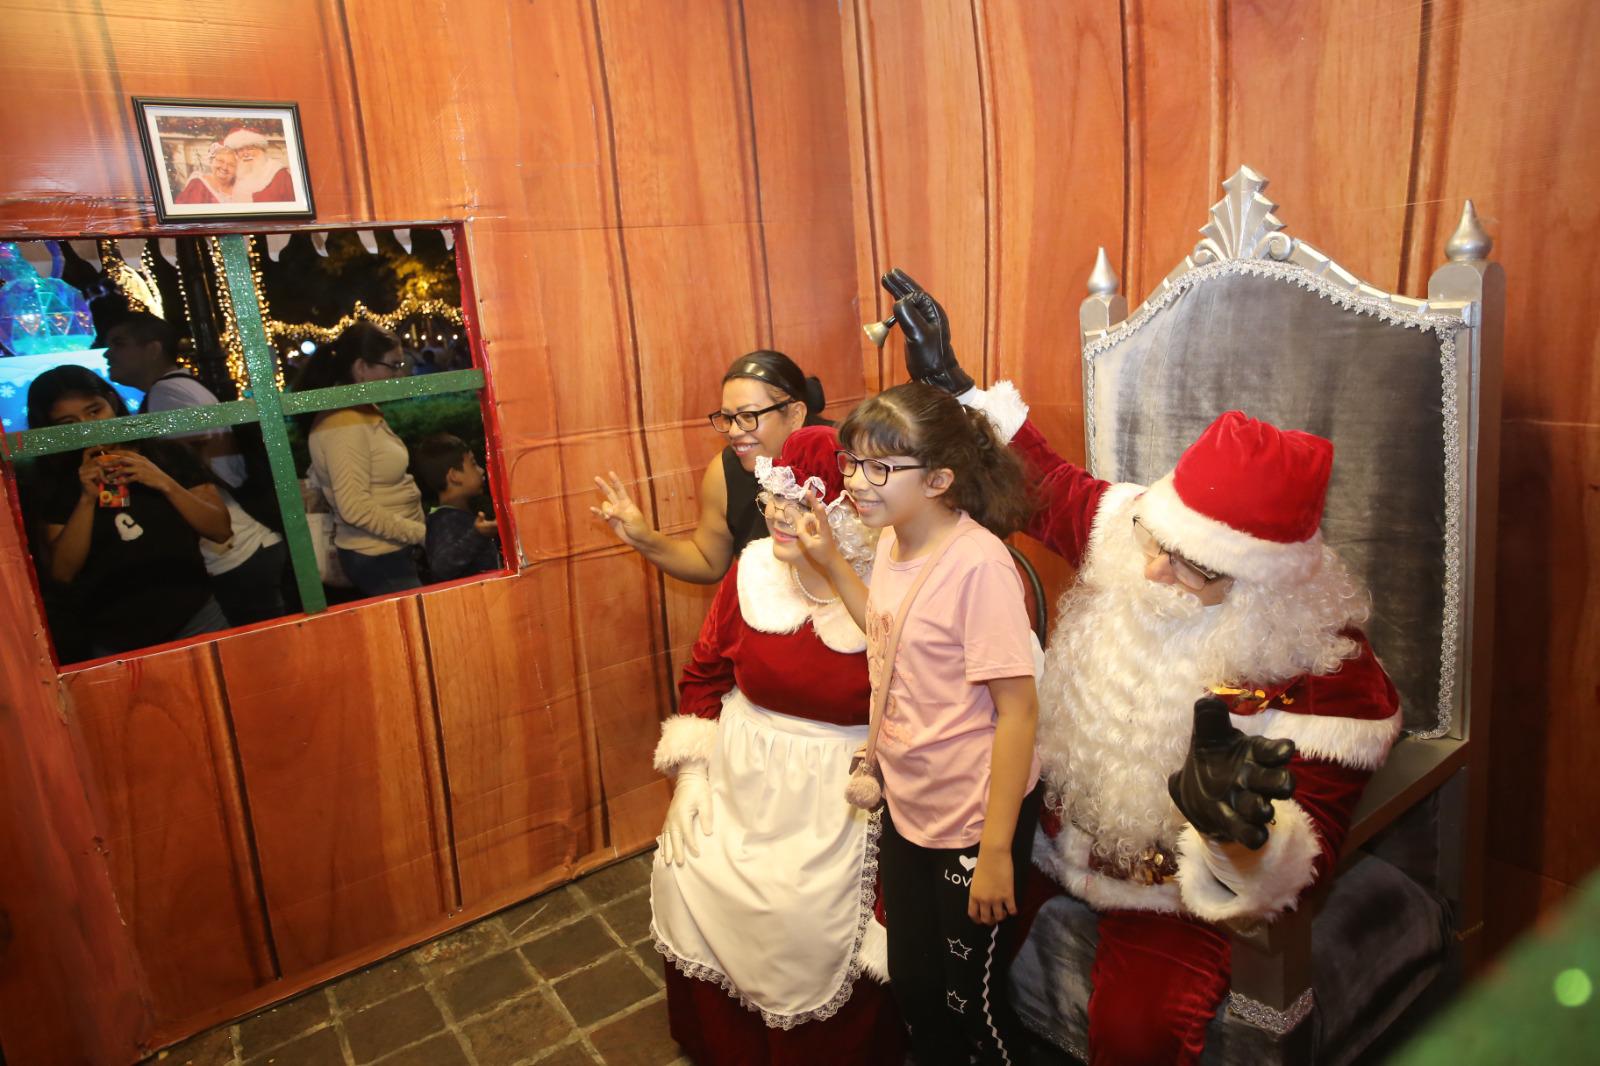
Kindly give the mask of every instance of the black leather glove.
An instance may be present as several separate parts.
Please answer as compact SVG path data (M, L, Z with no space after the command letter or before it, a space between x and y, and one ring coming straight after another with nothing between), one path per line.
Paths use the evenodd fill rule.
M949 339L948 319L942 307L902 270L893 269L881 278L882 286L895 298L895 317L906 338L906 365L909 376L914 380L934 385L954 395L959 395L974 387L974 380L959 366Z
M1214 697L1205 697L1195 703L1190 749L1181 769L1168 777L1168 789L1173 802L1200 834L1223 843L1236 842L1256 851L1268 840L1268 825L1273 819L1272 799L1290 799L1295 789L1294 776L1287 766L1296 749L1292 740L1248 736L1232 725L1226 703Z

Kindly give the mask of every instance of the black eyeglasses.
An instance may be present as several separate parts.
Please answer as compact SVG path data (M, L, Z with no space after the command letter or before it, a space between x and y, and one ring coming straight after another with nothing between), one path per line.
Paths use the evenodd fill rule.
M721 411L712 412L707 417L713 428L720 433L726 433L735 425L743 432L752 432L758 427L760 415L783 409L797 401L790 399L754 411L741 411L731 414Z
M404 360L397 362L380 361L377 365L383 366L394 372L402 372L408 369L408 363Z
M926 464L896 464L873 458L862 458L844 449L836 449L836 455L839 471L846 477L852 476L859 467L869 484L880 487L886 485L890 475L899 470L927 469Z
M1226 576L1201 566L1162 544L1140 521L1137 516L1132 519L1136 540L1146 557L1153 560L1164 554L1168 557L1175 576L1179 583L1192 591L1197 592Z

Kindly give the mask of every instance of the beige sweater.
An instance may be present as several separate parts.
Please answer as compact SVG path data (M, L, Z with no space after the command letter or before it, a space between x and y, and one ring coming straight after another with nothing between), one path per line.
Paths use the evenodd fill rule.
M309 436L310 479L321 487L335 518L335 545L367 555L377 555L424 543L426 529L420 491L408 472L409 454L406 447L385 421L350 408L331 413L314 426Z

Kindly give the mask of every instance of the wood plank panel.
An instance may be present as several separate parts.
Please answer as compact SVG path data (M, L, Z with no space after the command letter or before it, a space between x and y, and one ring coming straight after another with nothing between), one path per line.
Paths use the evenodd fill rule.
M570 590L573 625L578 649L578 678L585 711L593 723L610 846L620 854L636 850L658 834L670 791L665 780L653 769L651 757L658 739L659 723L672 706L667 695L670 669L657 626L640 626L640 618L659 618L658 574L637 555L630 553L592 555L573 560Z
M975 378L983 379L987 360L988 235L984 104L979 87L978 46L970 0L864 0L861 13L871 24L864 40L871 90L866 99L869 154L878 169L872 180L882 194L883 231L875 245L870 284L876 288L878 275L894 266L905 270L938 298L951 315L954 350ZM892 339L882 361L884 386L906 380L902 348Z
M286 975L429 922L453 906L453 882L426 655L414 600L408 597L345 610L226 639L218 645L254 827L269 917L282 969Z
M851 170L851 194L854 229L855 294L862 321L881 321L888 312L889 300L878 284L879 249L885 240L884 198L880 149L874 129L876 85L871 61L873 26L866 10L867 0L841 0L841 54ZM867 395L882 390L889 359L862 334L857 334L854 345Z
M351 39L363 97L367 139L383 159L374 169L375 200L380 217L423 218L463 215L514 231L597 227L608 224L613 182L590 5L580 0L518 5L451 4L438 0L409 0L395 5L364 0L351 4Z
M994 128L997 180L990 194L990 212L997 224L997 254L990 268L994 293L991 320L998 346L990 357L991 377L1014 380L1030 405L1033 420L1065 457L1083 461L1082 375L1077 346L1077 312L1098 245L1109 245L1114 256L1121 237L1123 209L1123 159L1122 52L1117 3L1105 0L1096 7L986 3L980 8L992 88L986 112Z
M100 826L85 783L92 776L81 740L63 707L32 582L32 563L21 537L14 485L8 470L0 482L0 544L0 611L9 621L0 640L0 914L6 916L0 946L0 1038L10 1062L132 1062L151 1023L148 987L139 968L133 935L120 914L108 863L95 845Z
M1128 181L1127 244L1120 259L1123 291L1132 308L1193 249L1211 204L1222 197L1219 181L1226 176L1220 154L1225 128L1226 53L1219 22L1224 18L1224 6L1207 0L1130 0L1126 6L1126 44Z
M616 137L617 175L624 226L691 226L754 221L758 218L748 104L748 87L739 39L738 10L735 0L694 3L660 3L653 0L599 0L597 7L608 90Z
M1430 62L1430 107L1449 116L1447 125L1425 143L1424 159L1430 163L1417 197L1438 206L1432 216L1419 216L1414 273L1421 280L1443 260L1443 246L1456 224L1464 199L1471 198L1495 242L1493 257L1504 264L1508 277L1504 399L1505 418L1600 424L1600 327L1588 312L1590 268L1600 231L1600 72L1591 60L1592 43L1600 37L1600 7L1582 0L1553 0L1513 7L1474 0L1459 0L1436 14L1445 51Z
M1490 804L1490 856L1568 884L1577 884L1600 863L1600 841L1587 820L1573 814L1596 801L1594 766L1600 765L1600 736L1593 727L1600 705L1600 597L1600 453L1600 426L1514 422L1504 424L1501 441L1501 507L1496 578L1496 655L1494 667L1493 744L1490 753L1490 796L1518 799L1515 803Z
M1265 0L1230 0L1227 11L1229 81L1224 170L1230 174L1244 163L1271 180L1267 195L1284 207L1279 214L1290 233L1328 252L1350 271L1387 290L1399 282L1413 140L1421 34L1422 0L1308 0L1288 5Z
M202 646L92 668L65 677L66 698L83 734L101 814L101 835L122 911L131 927L159 1020L179 1019L202 1010L218 999L243 994L275 978L226 711L211 648Z
M796 4L787 0L747 0L742 4L758 169L761 220L767 259L766 278L771 301L772 343L823 382L830 402L859 397L862 392L857 344L863 319L856 298L850 144L843 75L840 13L828 4Z
M623 233L631 282L631 298L638 341L642 411L660 529L675 532L692 527L698 519L698 488L707 465L726 443L704 417L720 403L720 381L728 365L742 353L766 345L761 268L750 247L756 226L741 224L715 226L627 228Z
M581 718L568 564L553 562L536 566L519 577L469 585L424 594L422 602L447 767L455 847L461 875L463 905L470 905L564 869L570 875L574 861L600 845L599 807L590 800L599 793L598 766Z
M628 332L618 236L613 229L524 231L496 225L474 226L473 249L485 253L473 266L490 293L479 302L486 324L486 348L499 414L502 446L524 554L530 560L555 558L612 545L615 538L587 510L597 497L592 478L614 468L628 482L640 478L644 472L637 380ZM647 491L639 500L649 514L652 502Z
M331 220L360 219L367 211L365 178L337 8L325 0L294 0L275 6L272 18L259 18L218 0L180 5L120 3L93 4L81 2L36 6L8 15L8 52L25 59L30 106L7 108L0 129L8 145L0 223L6 230L69 234L82 231L147 226L156 222L129 99L133 95L166 95L265 100L294 100L299 104L307 161L319 217Z

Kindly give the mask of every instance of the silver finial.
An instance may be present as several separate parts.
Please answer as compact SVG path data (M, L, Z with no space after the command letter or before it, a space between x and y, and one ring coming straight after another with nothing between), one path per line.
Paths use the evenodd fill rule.
M1446 257L1452 261L1479 261L1487 259L1493 247L1493 240L1480 224L1472 199L1467 199L1465 203L1459 224L1445 246Z
M1113 296L1118 292L1119 280L1110 263L1105 249L1102 245L1098 250L1096 261L1088 280L1087 288L1091 296Z

